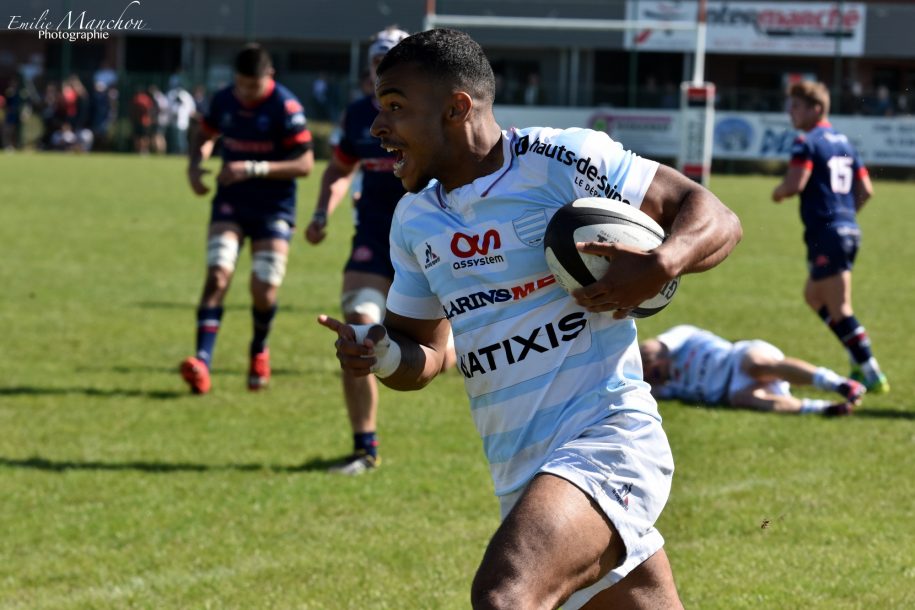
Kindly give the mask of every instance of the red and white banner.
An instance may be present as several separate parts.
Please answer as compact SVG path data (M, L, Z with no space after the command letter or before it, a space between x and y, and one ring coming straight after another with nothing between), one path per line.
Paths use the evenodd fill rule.
M720 0L707 0L707 29L706 52L711 53L826 56L862 56L864 49L866 5L862 3L840 2L731 2ZM698 2L694 0L627 0L626 18L631 20L661 22L696 23ZM624 44L627 49L664 52L690 52L696 49L696 37L693 31L655 29L625 30Z

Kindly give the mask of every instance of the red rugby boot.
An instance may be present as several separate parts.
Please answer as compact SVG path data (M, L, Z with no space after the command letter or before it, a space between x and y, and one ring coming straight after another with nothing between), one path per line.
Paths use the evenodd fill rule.
M185 382L187 382L193 394L205 394L209 392L211 388L211 382L209 370L206 364L200 359L193 357L188 357L180 364L180 373Z
M269 382L271 373L270 366L269 349L265 349L264 351L256 354L251 357L248 381L248 389L252 391L256 391L267 388Z

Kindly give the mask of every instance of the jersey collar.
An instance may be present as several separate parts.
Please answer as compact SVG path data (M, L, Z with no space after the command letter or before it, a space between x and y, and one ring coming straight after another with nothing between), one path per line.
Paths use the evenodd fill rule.
M509 173L515 163L514 146L516 138L516 132L513 127L509 133L502 132L503 157L503 166L494 173L478 178L471 183L453 190L446 194L440 181L435 184L435 192L439 206L444 209L451 207L460 207L468 197L473 200L485 198L496 185Z
M252 109L260 105L268 99L273 93L276 86L276 81L271 78L268 82L263 96L251 103L242 102L237 96L235 96L241 106L246 109ZM234 96L234 89L233 94Z

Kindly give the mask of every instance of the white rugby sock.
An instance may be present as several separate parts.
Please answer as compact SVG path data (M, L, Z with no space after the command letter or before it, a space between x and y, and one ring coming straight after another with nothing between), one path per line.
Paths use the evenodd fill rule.
M819 367L814 374L813 381L813 385L820 389L828 391L837 391L839 387L845 380L845 379L833 371L824 367Z
M801 408L799 412L801 414L817 414L821 413L832 404L835 404L827 400L803 398L805 399L801 399Z

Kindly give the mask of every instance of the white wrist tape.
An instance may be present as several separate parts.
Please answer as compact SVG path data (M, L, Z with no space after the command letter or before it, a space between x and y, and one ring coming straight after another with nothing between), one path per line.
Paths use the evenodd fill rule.
M375 354L376 362L370 369L378 378L386 378L393 374L398 368L401 362L402 356L401 348L397 342L392 340L385 330L385 336L375 344L374 350ZM357 343L362 344L366 338L369 330L375 326L382 326L375 324L367 324L363 325L355 324L349 324L354 330Z
M245 172L248 177L265 177L269 172L269 163L266 161L257 161L249 160L245 162Z

